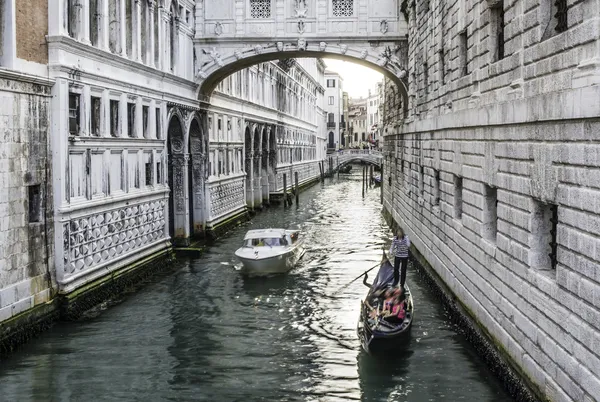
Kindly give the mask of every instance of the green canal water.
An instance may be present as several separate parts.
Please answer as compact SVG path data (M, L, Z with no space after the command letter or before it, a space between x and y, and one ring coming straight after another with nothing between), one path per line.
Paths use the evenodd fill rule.
M372 189L362 199L360 166L355 166L353 173L314 186L301 194L299 207L273 207L255 216L251 222L236 229L221 239L200 258L179 260L174 273L158 278L140 291L129 295L93 318L74 323L59 324L0 363L0 401L347 401L506 401L511 399L469 346L447 320L444 311L425 284L409 267L408 277L416 307L411 341L403 352L388 358L373 357L361 351L356 332L360 300L367 290L359 279L339 293L339 288L379 261L382 249L392 235L381 215L379 189ZM302 228L306 241L307 251L299 265L286 275L268 278L246 279L237 271L234 253L248 229L265 227Z

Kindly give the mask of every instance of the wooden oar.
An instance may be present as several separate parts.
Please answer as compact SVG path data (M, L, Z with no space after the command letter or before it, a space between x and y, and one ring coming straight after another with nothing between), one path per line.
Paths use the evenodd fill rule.
M343 290L347 287L352 283L358 279L362 277L369 272L375 268L380 266L381 265L381 261L380 263L378 263L364 272L360 275L355 278L348 283L339 288L335 293L338 293Z

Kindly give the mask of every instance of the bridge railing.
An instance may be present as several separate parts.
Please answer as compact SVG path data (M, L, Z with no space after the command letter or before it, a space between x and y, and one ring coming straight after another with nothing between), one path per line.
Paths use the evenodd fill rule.
M375 157L382 157L382 152L378 150L366 149L345 149L337 152L338 155L371 155Z

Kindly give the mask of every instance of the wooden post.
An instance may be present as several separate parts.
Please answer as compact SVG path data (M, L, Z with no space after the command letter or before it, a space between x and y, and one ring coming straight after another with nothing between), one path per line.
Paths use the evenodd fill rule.
M364 199L365 193L365 178L366 174L365 169L367 167L363 166L362 173L362 196Z
M339 178L340 170L339 157L338 155L337 160L337 170L338 180Z
M384 169L383 160L382 162L380 172L381 176L380 189L380 203L383 204L383 191L384 173Z
M295 196L296 200L296 206L300 205L299 204L299 191L298 176L298 172L296 172L294 173L295 177L295 192L296 192Z
M373 165L369 165L369 186L372 186L373 184Z
M324 180L323 166L322 161L319 161L319 171L320 169L321 182L325 181Z
M284 172L283 177L283 191L284 209L287 205L287 176Z

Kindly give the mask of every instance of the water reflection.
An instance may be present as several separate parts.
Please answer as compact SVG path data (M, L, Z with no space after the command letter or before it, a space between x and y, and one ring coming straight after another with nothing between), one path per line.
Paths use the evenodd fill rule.
M360 280L350 283L353 278L380 261L382 249L389 239L390 232L380 214L379 190L369 191L363 200L361 196L360 168L356 173L316 186L301 194L299 206L290 208L274 207L256 215L250 223L232 231L200 258L178 261L178 269L89 321L58 326L13 355L0 366L0 399L24 401L51 400L108 400L181 401L185 400L230 401L236 400L405 401L507 400L506 394L445 319L443 310L411 269L408 276L416 307L411 342L391 358L377 359L362 352L355 333L361 299L367 291ZM233 254L248 229L264 227L301 228L306 239L307 252L297 267L288 274L267 278L243 278L235 268L237 262Z

